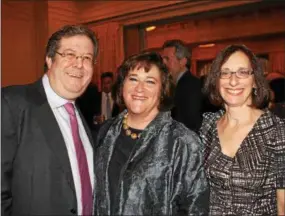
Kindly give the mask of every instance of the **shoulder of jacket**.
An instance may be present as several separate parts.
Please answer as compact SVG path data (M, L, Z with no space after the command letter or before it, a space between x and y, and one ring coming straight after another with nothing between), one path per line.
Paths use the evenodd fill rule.
M27 90L29 89L30 85L16 85L14 86L10 86L2 88L1 93L2 97L2 101L3 99L5 100L9 103L14 103L12 102L20 103L25 99L27 94Z
M175 120L173 120L172 124L171 122L170 131L174 139L182 140L186 142L190 142L194 141L199 140L199 137L197 133L193 131L188 128L182 123Z

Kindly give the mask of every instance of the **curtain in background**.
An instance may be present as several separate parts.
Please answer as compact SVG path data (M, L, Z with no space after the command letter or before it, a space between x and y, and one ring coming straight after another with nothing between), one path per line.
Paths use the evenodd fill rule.
M114 22L110 22L112 23L107 23L95 26L89 26L89 28L93 30L97 36L99 43L99 47L98 51L97 62L94 68L93 82L97 84L100 90L101 83L100 82L100 77L103 72L109 71L113 72L116 77L116 70L122 62L124 57L123 44L123 30L118 23Z
M273 52L269 54L269 59L271 67L271 71L269 72L275 72L280 73L284 75L285 75L285 52Z

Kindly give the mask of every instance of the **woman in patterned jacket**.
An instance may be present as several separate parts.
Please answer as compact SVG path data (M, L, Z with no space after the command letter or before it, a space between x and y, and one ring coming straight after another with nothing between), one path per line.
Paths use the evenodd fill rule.
M263 72L256 57L248 48L243 45L232 45L227 47L219 53L213 63L210 71L205 82L204 91L208 94L211 101L217 105L221 105L223 109L215 113L205 113L202 126L200 131L200 135L205 146L205 166L206 172L210 185L210 215L277 215L285 215L285 205L284 201L285 191L285 122L266 109L263 109L267 104L269 97L269 88L263 75Z

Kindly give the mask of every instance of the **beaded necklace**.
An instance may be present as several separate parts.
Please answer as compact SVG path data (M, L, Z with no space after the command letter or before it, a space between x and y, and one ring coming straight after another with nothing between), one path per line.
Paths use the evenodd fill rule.
M128 114L127 112L124 116L124 118L122 122L122 126L125 131L125 133L126 135L131 137L132 139L136 139L140 138L141 133L136 133L131 131L131 130L127 124L127 120Z

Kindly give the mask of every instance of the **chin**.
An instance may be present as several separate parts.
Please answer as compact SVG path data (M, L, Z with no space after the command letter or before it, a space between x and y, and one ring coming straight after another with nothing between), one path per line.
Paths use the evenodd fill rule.
M139 109L128 109L128 113L129 112L133 114L141 114L145 111L143 111Z
M231 108L240 107L244 107L250 105L246 102L238 102L234 103L232 102L228 102L230 103L226 103L227 107Z

